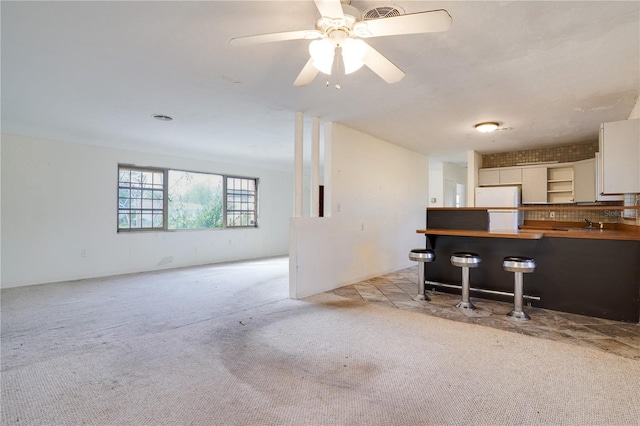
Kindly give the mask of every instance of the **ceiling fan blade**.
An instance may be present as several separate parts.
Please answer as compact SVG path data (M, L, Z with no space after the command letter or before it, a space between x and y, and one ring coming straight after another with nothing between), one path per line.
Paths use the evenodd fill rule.
M314 59L310 58L294 82L294 86L298 87L307 85L311 83L319 72L313 65L313 60Z
M231 39L229 43L234 46L242 46L260 44L274 42L305 39L313 39L320 38L323 34L316 30L298 30L296 31L274 33L241 37Z
M340 0L314 0L317 7L321 16L334 19L344 19L344 15Z
M366 47L365 54L363 58L363 63L375 73L388 83L394 83L399 81L404 77L405 73L394 64L372 47L366 43Z
M448 31L452 22L452 18L446 10L442 9L440 10L428 11L385 18L368 20L357 23L354 29L357 35L364 38L371 37L378 37L396 35L424 33Z

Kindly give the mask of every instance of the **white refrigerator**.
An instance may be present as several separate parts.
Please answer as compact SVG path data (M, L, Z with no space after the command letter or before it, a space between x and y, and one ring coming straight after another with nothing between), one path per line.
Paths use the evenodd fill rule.
M489 231L513 231L518 230L518 227L524 223L524 218L523 211L515 210L492 210L491 207L517 207L521 205L521 191L519 186L501 186L497 187L477 187L475 195L475 207L486 207L489 215Z

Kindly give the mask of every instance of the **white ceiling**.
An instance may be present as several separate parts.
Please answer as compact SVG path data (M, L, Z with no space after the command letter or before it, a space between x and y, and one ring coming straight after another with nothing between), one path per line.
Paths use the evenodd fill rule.
M2 132L104 146L215 159L291 170L295 111L340 123L410 149L452 161L462 160L467 149L487 153L595 141L600 122L627 119L640 93L640 1L536 1L499 2L495 1L352 1L359 10L390 4L402 7L406 13L445 8L454 19L449 32L368 39L369 43L405 71L406 77L396 84L387 84L366 67L340 79L341 91L332 87L321 73L309 87L293 87L293 82L308 58L308 41L292 41L245 47L231 47L228 40L238 36L313 28L318 15L313 1L196 1L88 2L1 2ZM475 133L473 125L482 121L497 121L507 129L490 134ZM160 122L150 117L155 113L173 116L173 122Z

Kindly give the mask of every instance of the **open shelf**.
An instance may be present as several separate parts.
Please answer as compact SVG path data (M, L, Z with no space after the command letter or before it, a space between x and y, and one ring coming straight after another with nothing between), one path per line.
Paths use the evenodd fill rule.
M574 202L574 184L573 167L549 167L547 170L547 203L555 204L572 203Z

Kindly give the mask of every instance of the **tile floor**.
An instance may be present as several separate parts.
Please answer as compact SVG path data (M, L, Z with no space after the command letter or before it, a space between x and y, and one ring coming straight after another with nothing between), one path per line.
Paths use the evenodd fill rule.
M516 322L506 317L507 313L511 311L512 304L503 302L471 297L472 301L478 309L472 312L462 312L454 306L460 299L459 295L430 291L426 292L432 300L428 302L412 300L417 293L418 270L416 266L333 290L331 293L340 296L435 316L461 322L478 324L508 331L597 349L628 358L640 360L640 325L578 315L532 307L525 307L525 311L531 316L531 321Z

